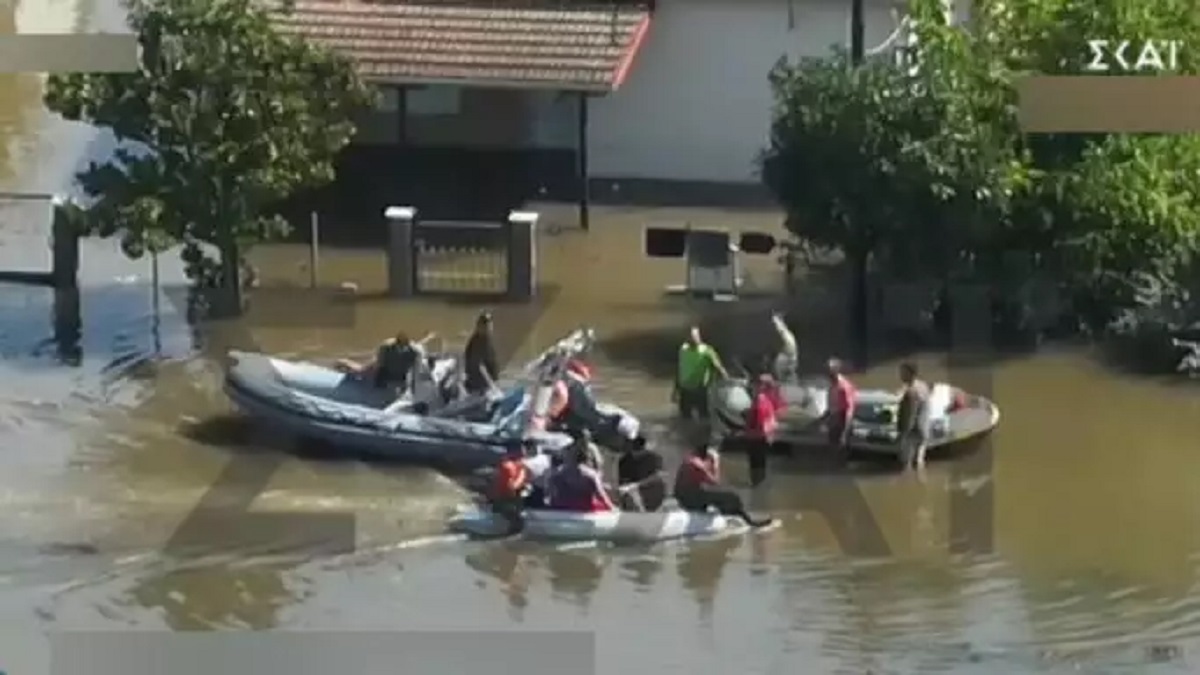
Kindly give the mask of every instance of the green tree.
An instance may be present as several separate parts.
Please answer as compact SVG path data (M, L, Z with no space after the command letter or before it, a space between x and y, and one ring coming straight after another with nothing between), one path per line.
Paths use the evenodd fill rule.
M1013 143L1016 118L1008 113L1013 97L1002 72L975 49L975 38L948 25L938 0L916 0L911 6L920 44L909 67L886 60L870 60L855 68L843 55L778 64L769 76L775 97L770 143L762 157L762 179L786 210L788 228L800 238L844 251L852 271L852 334L861 340L866 335L868 263L875 254L949 274L967 252L979 249L1006 216L1013 196L1032 180L1019 147Z
M763 179L787 211L789 227L803 239L844 250L855 269L855 332L861 333L865 310L863 275L871 256L943 276L966 261L975 274L995 274L1012 252L1039 259L1096 312L1092 318L1103 323L1146 294L1136 291L1148 276L1165 285L1196 256L1200 230L1200 201L1192 183L1200 173L1200 142L1191 137L1112 134L1028 136L1017 126L1015 81L1033 72L1060 74L1080 72L1091 56L1087 40L1180 40L1185 46L1180 70L1195 74L1200 64L1187 45L1200 45L1200 16L1191 0L1146 3L1133 0L978 0L968 29L947 25L939 0L912 0L908 11L917 46L910 55L915 68L900 68L888 62L869 62L855 71L841 55L778 65L770 74L775 96L771 141L763 157Z
M91 164L76 177L90 199L84 207L88 234L122 236L123 249L133 258L181 243L191 278L202 287L223 289L221 311L240 311L239 267L248 246L287 233L287 222L269 212L271 206L295 191L328 183L334 176L334 158L353 136L352 113L372 103L372 94L345 58L275 29L266 4L250 0L133 0L128 6L130 24L141 45L140 68L134 73L52 75L45 93L46 106L63 117L110 130L123 145L108 162ZM206 255L207 246L219 251L219 264Z

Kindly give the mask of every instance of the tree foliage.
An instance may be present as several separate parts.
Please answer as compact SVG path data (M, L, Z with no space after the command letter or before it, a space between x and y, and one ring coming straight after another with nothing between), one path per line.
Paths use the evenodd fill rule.
M1187 47L1200 44L1200 14L1191 0L1148 3L1137 0L978 0L968 29L948 24L941 0L911 0L908 14L917 45L908 64L872 60L855 69L842 54L777 65L769 77L775 94L772 133L762 159L763 180L787 211L789 228L801 238L856 254L876 254L892 264L944 276L965 262L978 273L1012 253L1034 254L1051 266L1058 280L1103 309L1098 319L1109 318L1139 297L1136 280L1153 277L1167 284L1200 251L1200 199L1194 186L1200 178L1200 137L1111 134L1028 136L1018 129L1015 83L1028 73L1079 74L1090 58L1089 40L1179 40L1184 46L1180 66L1183 73L1198 73L1200 61Z
M141 46L139 69L131 73L54 75L48 81L45 104L60 116L111 131L122 145L109 161L91 164L76 177L90 199L86 205L88 233L104 236L120 235L125 253L135 257L182 243L191 276L202 284L237 287L237 269L244 246L286 233L286 222L268 212L270 206L297 190L318 186L332 180L335 155L347 144L355 131L350 115L372 102L372 95L344 58L275 29L265 4L251 0L135 0L128 5L129 22ZM206 242L220 249L223 265L218 266L203 254Z

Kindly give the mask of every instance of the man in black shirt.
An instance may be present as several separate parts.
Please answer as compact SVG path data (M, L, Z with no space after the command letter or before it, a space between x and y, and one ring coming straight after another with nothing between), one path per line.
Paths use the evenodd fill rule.
M420 343L414 343L406 333L401 332L385 341L377 348L373 359L365 363L360 363L347 359L340 360L337 364L338 369L364 378L369 377L371 382L380 389L395 388L400 395L408 390L410 378L422 357ZM422 343L431 338L431 334Z
M464 376L464 387L469 394L476 395L486 394L494 387L499 375L499 371L493 338L491 313L483 312L477 318L474 331L465 347L463 360Z
M663 469L664 463L661 455L648 447L646 437L639 435L631 441L618 463L618 491L620 495L622 509L633 511L656 511L662 506L666 496L666 483Z

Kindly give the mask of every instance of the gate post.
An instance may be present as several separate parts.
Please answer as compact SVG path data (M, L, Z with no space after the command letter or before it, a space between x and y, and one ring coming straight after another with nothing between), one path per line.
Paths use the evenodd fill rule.
M536 224L540 216L535 212L512 211L509 215L507 222L508 235L507 266L507 294L510 299L520 301L530 301L536 296L537 263L536 240Z
M51 206L51 217L52 277L54 288L71 289L77 287L78 280L80 237L76 224L68 211L71 206L70 202L61 197L55 196Z
M392 206L385 209L384 214L388 228L387 264L388 292L392 297L403 298L413 297L416 293L416 279L413 232L416 215L416 209L412 207Z

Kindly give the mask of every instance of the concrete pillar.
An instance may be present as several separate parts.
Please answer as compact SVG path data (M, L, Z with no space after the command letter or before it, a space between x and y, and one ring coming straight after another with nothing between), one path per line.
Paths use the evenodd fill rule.
M385 209L384 214L388 226L387 265L389 294L393 297L406 298L415 296L417 291L414 248L413 244L416 209L412 207L392 206Z
M78 284L79 254L79 234L75 220L72 216L73 205L66 199L57 196L52 200L51 211L52 233L52 270L53 286L62 289L76 288Z
M521 301L529 301L536 296L537 278L536 226L539 216L536 212L512 211L507 222L509 234L507 276L507 293L510 299Z

